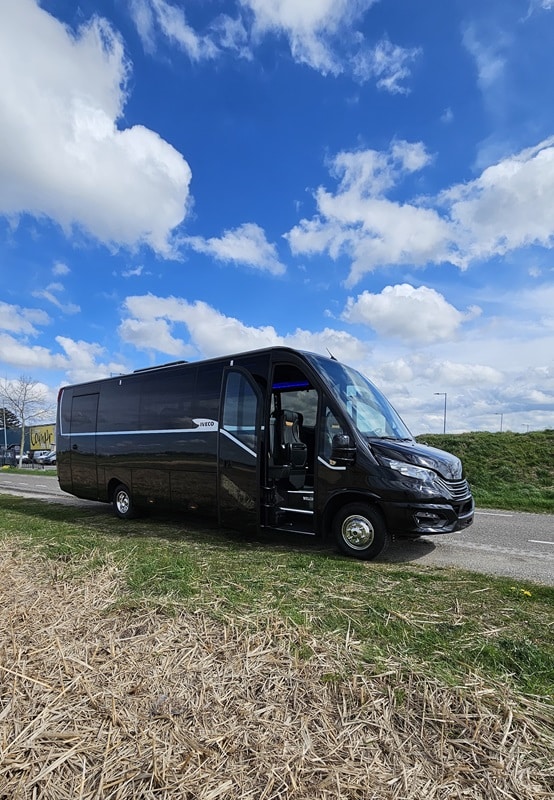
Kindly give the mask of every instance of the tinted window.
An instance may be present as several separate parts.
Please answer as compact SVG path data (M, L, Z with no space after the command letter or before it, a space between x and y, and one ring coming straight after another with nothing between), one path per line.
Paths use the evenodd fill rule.
M137 378L121 378L104 383L101 387L98 411L98 432L131 431L138 429L139 394L140 382Z
M245 377L237 373L230 373L226 385L223 420L223 427L252 450L256 450L257 397L252 387Z
M140 410L140 426L142 430L188 429L195 426L192 420L194 415L193 403L196 369L192 368L185 371L157 373L146 376L141 379L142 391Z
M267 383L269 364L269 354L255 354L248 353L236 358L234 362L234 366L242 367L248 371L254 380L262 390L264 395L267 388Z
M71 433L94 433L96 429L96 421L98 402L98 393L78 396L73 396L71 422Z
M219 411L221 384L223 365L217 365L202 366L198 368L197 384L193 409L193 417L215 420L219 420Z
M71 428L71 417L72 395L72 389L64 389L61 397L60 416L60 429L59 433L68 433Z

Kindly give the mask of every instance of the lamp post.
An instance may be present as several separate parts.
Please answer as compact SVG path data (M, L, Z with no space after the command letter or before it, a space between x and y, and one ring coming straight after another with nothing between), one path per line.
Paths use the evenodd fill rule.
M445 435L446 431L446 427L447 409L447 393L445 392L435 392L434 395L444 396L444 407L443 428L443 432Z
M504 412L496 412L494 413L498 416L500 416L500 432L503 432L503 418Z

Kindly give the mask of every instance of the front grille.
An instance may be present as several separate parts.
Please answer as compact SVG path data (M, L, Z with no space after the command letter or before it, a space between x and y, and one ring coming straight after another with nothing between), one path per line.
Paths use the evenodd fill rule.
M448 481L441 478L436 478L435 481L443 490L448 495L458 502L469 498L471 494L469 485L466 480L454 481Z

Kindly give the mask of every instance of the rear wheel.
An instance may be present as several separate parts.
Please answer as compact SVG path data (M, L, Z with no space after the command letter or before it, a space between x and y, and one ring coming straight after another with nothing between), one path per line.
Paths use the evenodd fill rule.
M332 526L333 533L339 549L344 553L359 559L369 560L374 558L385 551L390 541L390 537L388 533L383 519L379 511L370 505L359 503L353 503L345 506L335 515Z
M114 493L112 502L115 513L118 517L125 519L131 519L139 515L135 507L129 490L127 486L123 484L119 484L116 488Z

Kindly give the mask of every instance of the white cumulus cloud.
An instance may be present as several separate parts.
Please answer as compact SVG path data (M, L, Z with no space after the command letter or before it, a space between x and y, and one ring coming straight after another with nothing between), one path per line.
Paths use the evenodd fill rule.
M127 343L134 345L137 349L149 352L156 351L180 358L190 356L212 357L230 353L281 345L327 354L331 351L335 357L352 362L357 362L368 356L369 347L348 333L327 328L316 333L299 328L289 333L280 335L273 326L250 326L235 318L227 316L203 301L190 302L180 297L161 297L148 294L127 297L124 304L124 317L119 328L119 336Z
M447 302L443 296L434 289L424 286L416 288L408 284L386 286L380 294L375 294L365 291L356 298L349 297L341 318L350 323L361 323L369 326L381 336L404 340L408 343L424 344L451 339L458 331L463 323L479 314L479 309L474 307L464 314Z
M123 340L142 350L162 352L173 356L184 357L195 353L208 357L282 343L274 328L270 326L256 328L246 325L237 319L226 316L202 301L189 302L182 298L174 297L162 297L149 294L127 297L124 306L126 315L119 328L119 334Z
M280 33L288 38L292 54L296 61L304 63L325 74L338 74L344 70L333 48L333 39L340 32L347 32L354 21L364 14L375 0L241 0L242 4L254 13L254 33L258 35L269 32Z
M409 91L402 82L411 76L410 65L421 53L420 48L403 48L390 42L389 38L383 38L373 48L358 52L353 58L353 67L354 75L363 83L375 77L378 88L394 94L407 94Z
M221 262L239 264L276 275L284 274L285 266L279 261L276 246L268 242L261 227L253 223L245 223L236 229L225 231L222 237L218 238L187 237L182 241L197 252L209 255Z
M554 247L554 221L551 203L548 199L554 196L554 136L537 145L505 159L485 169L479 177L469 183L456 185L441 194L437 201L447 209L452 222L452 238L456 240L459 251L459 264L466 267L472 260L500 255L530 245L538 245L548 248Z
M77 340L63 336L56 336L56 342L64 353L53 356L56 362L56 366L63 366L70 381L75 382L85 382L95 378L104 378L127 371L123 364L114 360L104 362L105 350L100 344Z
M500 256L528 246L554 247L554 219L548 199L554 195L554 136L488 167L474 180L454 185L436 196L416 197L402 201L386 197L406 176L429 166L432 162L421 143L394 143L386 153L369 150L338 154L330 163L330 175L338 182L334 191L321 186L315 192L316 213L310 218L303 219L285 236L294 255L327 253L334 259L346 254L352 262L346 285L354 285L367 273L392 264L419 267L447 262L464 269L474 262Z
M0 86L0 214L14 218L23 213L50 218L68 231L76 225L107 245L135 247L143 242L164 256L173 253L172 232L183 220L187 209L191 171L183 156L154 132L142 126L120 127L127 98L126 87L130 71L121 39L107 21L95 16L74 34L32 0L0 1L0 74L11 77Z
M50 318L46 312L39 309L23 308L17 305L10 304L0 300L0 330L8 331L18 335L36 335L38 331L36 326L42 326L46 325L50 322Z
M128 0L130 14L146 51L154 54L161 41L177 47L195 62L220 58L226 53L251 60L257 47L269 36L279 37L286 41L293 60L325 75L351 74L361 84L373 79L379 88L394 94L404 94L409 92L404 83L411 75L411 64L420 53L418 48L403 48L384 37L370 45L356 26L378 0L238 0L230 6L232 15L225 13L216 14L202 33L191 25L181 4L167 0Z
M188 23L183 9L164 0L130 0L130 11L144 46L147 52L154 52L156 48L156 37L158 30L166 37L185 51L192 61L198 61L216 56L218 51L214 42L208 37L199 35Z

